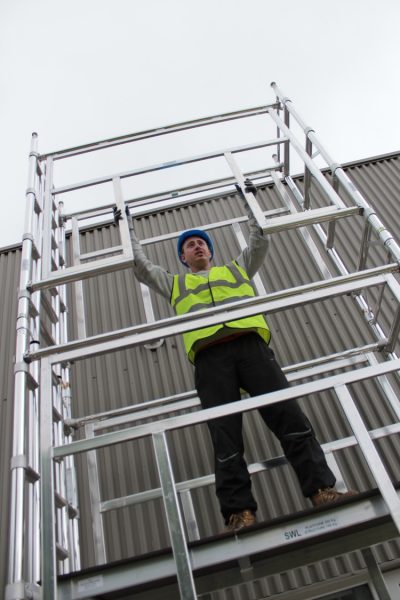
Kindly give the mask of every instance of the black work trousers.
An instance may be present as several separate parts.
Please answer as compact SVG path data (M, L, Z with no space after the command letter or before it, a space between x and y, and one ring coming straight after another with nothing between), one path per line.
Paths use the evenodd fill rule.
M241 388L248 392L250 396L256 396L288 387L288 382L274 356L273 352L257 333L250 333L229 341L213 345L199 352L195 360L195 383L203 409L218 406L241 399ZM266 424L279 440L285 455L296 474L304 496L309 497L320 488L334 486L335 477L327 465L323 451L316 438L311 424L295 400L288 400L259 409L261 416ZM251 482L244 456L244 450L242 432L242 413L222 417L208 422L214 450L215 462L216 492L220 505L222 514L226 523L231 514L247 509L257 512L257 504L251 491Z

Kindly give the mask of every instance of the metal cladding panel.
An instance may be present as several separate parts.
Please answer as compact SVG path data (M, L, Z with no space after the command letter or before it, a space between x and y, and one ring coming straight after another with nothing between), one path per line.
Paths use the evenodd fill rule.
M166 338L157 349L139 347L75 363L72 368L73 412L78 417L149 401L193 389L193 370L185 355L180 336ZM285 366L374 341L350 295L268 315L272 336L272 346L281 364ZM84 281L88 334L92 335L145 322L145 314L140 288L131 271L127 270ZM104 518L109 561L142 554L170 545L161 500L153 500L147 503L107 513ZM98 451L101 474L100 486L103 501L160 486L151 440L143 439ZM0 254L0 280L6 295L1 323L1 373L2 489L9 489L9 464L12 424L12 359L15 343L16 294L20 252L15 249ZM270 251L260 274L267 293L322 279L298 230L272 234ZM216 594L222 598L270 597L298 588L357 572L365 567L361 555L354 553ZM387 225L393 230L394 217L399 218L400 154L347 166L346 171ZM246 214L237 195L227 195L219 200L203 200L196 205L136 219L136 229L140 240ZM259 520L266 520L302 509L307 505L289 466L253 476L254 491L259 504ZM207 426L201 425L168 434L169 447L176 480L181 481L213 473L213 459ZM301 404L312 421L321 443L351 434L334 394L326 392L315 397L303 398ZM279 445L257 415L247 413L243 419L247 461L252 462L282 454ZM350 386L368 428L374 428L393 422L393 416L382 400L377 382ZM93 532L89 509L87 468L85 454L77 457L79 475L81 540L84 566L94 565ZM212 487L193 491L193 500L201 536L209 536L221 531L222 523ZM337 244L349 270L355 270L357 263L362 217L353 217L336 226ZM375 486L359 451L353 448L340 453L339 462L347 485L362 490ZM119 244L118 228L110 224L83 231L81 238L82 253ZM145 251L152 261L172 271L185 272L177 259L175 241L145 245ZM217 264L237 256L240 250L232 228L227 226L211 232L215 243ZM376 444L393 480L400 480L399 442L392 437ZM282 202L275 188L269 187L259 191L257 198L264 210L281 207ZM396 541L379 546L376 553L381 563L399 558L400 548ZM172 311L164 299L151 292L152 303L156 319L172 316ZM3 493L1 516L1 556L6 557L8 509ZM390 327L390 297L384 298L381 317L385 328ZM74 301L71 293L71 339L76 338ZM316 206L321 204L320 192L313 185L312 198ZM5 581L5 559L0 562L0 581ZM369 266L377 260L375 246L369 255ZM245 223L242 231L248 237L248 229ZM390 378L398 393L398 382ZM300 189L304 182L297 178Z
M9 531L9 516L10 498L9 494L10 484L10 458L12 449L13 421L14 356L15 352L17 304L17 291L18 287L21 256L20 248L13 248L0 253L0 284L2 292L1 299L0 324L0 439L1 446L0 461L0 519L0 592L3 582L7 581L7 554Z

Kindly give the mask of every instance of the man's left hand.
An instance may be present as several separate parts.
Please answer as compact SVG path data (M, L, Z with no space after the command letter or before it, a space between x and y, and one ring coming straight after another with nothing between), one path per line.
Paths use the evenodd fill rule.
M247 177L244 181L244 188L246 193L253 193L255 196L257 192L257 189L253 182L248 178ZM235 186L238 192L242 195L243 195L242 188L236 182Z

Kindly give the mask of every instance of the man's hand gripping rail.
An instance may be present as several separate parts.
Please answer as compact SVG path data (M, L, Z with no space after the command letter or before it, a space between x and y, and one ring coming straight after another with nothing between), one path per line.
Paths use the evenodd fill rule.
M267 225L266 219L257 202L255 198L256 197L257 189L253 182L248 178L243 180L242 186L236 183L235 186L242 199L244 200L246 209L248 213L249 219L254 220L253 222L258 225L260 234L263 234Z
M125 204L125 213L127 221L129 232L132 247L133 257L134 259L134 252L133 250L134 246L133 241L137 242L133 224L133 219L130 213L129 206ZM123 216L121 209L114 205L113 210L113 215L114 223L118 226L118 222L123 218Z

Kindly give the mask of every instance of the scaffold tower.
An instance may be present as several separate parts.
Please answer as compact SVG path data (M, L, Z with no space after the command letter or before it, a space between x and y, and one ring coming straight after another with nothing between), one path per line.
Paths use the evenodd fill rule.
M378 599L391 599L372 547L400 536L400 495L376 446L376 440L399 435L400 426L398 335L400 326L399 245L343 169L330 156L311 127L307 126L288 97L273 83L274 103L152 129L46 154L39 154L37 133L32 138L18 303L8 578L6 600L76 600L86 598L184 599L211 598L213 592L356 550L361 550ZM327 391L335 395L351 435L322 444L341 490L348 487L337 456L348 448L357 447L376 487L328 509L302 511L247 530L204 538L200 535L192 492L215 484L213 474L176 482L169 435L224 415L245 412L292 398L317 397ZM71 374L79 362L142 346L153 352L161 348L164 340L207 326L260 313L280 313L344 296L351 298L354 312L361 317L373 341L284 367L292 386L287 389L202 411L195 389L112 410L76 416L74 406L83 402L83 390L71 388ZM129 327L92 334L87 325L88 303L85 282L95 277L130 269L134 260L131 238L134 221L162 211L184 211L203 201L237 194L235 185L239 186L261 230L274 237L295 229L309 252L307 258L319 272L320 279L269 293L260 275L254 277L258 296L198 313L159 318L147 286L140 284L142 322ZM54 175L56 165L120 147L232 123L249 121L263 118L276 133L272 138L124 171L58 186ZM170 540L169 548L115 563L109 561L104 524L105 514L162 497ZM150 440L158 471L159 487L123 497L103 499L101 485L101 449L143 439ZM213 160L223 161L226 175L129 198L124 182ZM353 384L374 380L394 421L379 429L369 430L352 392ZM80 497L76 461L86 461L94 565L83 569L82 554L86 541L80 526ZM114 208L119 209L119 244L82 252L81 239L84 228L110 225ZM343 260L336 232L342 220L351 220L361 233L356 268L352 269ZM95 190L106 183L109 195L101 206L70 211L62 199L79 190ZM229 227L240 249L246 248L244 215L201 225L207 232ZM255 194L245 191L245 178L250 177L258 188L270 187L281 206L264 210ZM281 468L287 461L281 456L250 464L252 474ZM181 230L167 231L140 241L145 247L176 240ZM381 307L390 295L391 315L389 323L380 321ZM381 264L371 264L371 249L380 247ZM251 167L251 153L263 156L264 166ZM314 188L323 202L315 202Z

